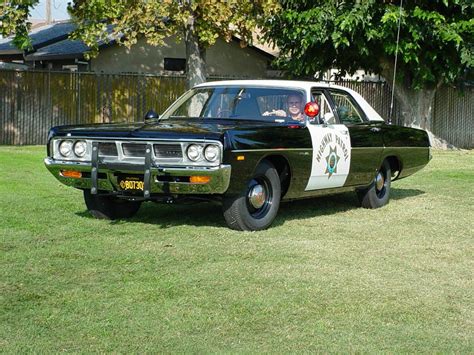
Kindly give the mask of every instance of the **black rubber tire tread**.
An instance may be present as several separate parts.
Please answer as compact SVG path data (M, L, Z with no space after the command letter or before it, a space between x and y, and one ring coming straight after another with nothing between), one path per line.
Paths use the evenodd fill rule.
M253 178L264 175L269 182L272 190L272 204L269 210L263 218L257 219L251 215L247 207L247 187L237 196L224 198L223 203L223 212L227 225L232 229L242 231L254 231L266 229L270 226L276 216L279 208L281 196L281 186L279 176L273 164L267 161L263 161L258 165Z
M98 219L107 219L109 220L124 219L132 217L137 213L141 205L141 201L129 201L106 195L92 195L90 190L83 190L84 198L87 208L91 215Z
M376 189L375 178L373 183L366 189L357 191L358 198L360 203L363 208L372 209L379 208L387 204L389 200L390 196L391 178L391 170L389 162L385 159L379 171L383 172L385 176L386 180L385 188L385 192L382 197L378 197Z

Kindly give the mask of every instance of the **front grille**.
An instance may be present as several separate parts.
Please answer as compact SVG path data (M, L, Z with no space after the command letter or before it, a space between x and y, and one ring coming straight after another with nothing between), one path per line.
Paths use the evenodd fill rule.
M130 143L122 143L122 148L124 156L135 157L143 157L145 156L146 148L146 144Z
M115 143L101 143L103 142L99 143L99 155L102 156L118 156L117 147Z
M89 151L94 143L98 143L99 155L99 161L107 164L112 163L119 163L142 164L146 159L146 153L147 147L153 149L151 153L152 165L157 166L162 164L166 165L187 166L189 165L196 166L206 165L211 166L217 166L220 162L211 163L203 160L195 163L189 161L186 157L185 151L187 146L194 142L182 142L159 140L124 140L118 139L114 141L99 140L89 139L88 142ZM208 142L198 143L205 146ZM213 142L213 144L219 144L219 142Z
M154 151L156 158L174 158L178 159L182 158L182 152L181 145L179 144L155 144L154 147Z

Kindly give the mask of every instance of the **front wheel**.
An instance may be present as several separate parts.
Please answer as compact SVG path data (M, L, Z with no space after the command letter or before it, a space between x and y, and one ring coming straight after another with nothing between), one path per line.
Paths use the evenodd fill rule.
M390 165L387 160L385 160L376 175L372 183L369 188L363 190L359 190L357 194L362 207L372 209L378 208L383 206L387 204L389 200L390 191L391 183L391 172Z
M84 190L84 198L87 208L91 215L98 219L107 219L111 220L129 218L135 215L139 210L141 203L140 201L132 201L124 200L108 195L94 195L88 190Z
M254 175L245 188L239 196L225 198L223 202L223 211L225 219L229 227L236 230L251 231L262 230L268 228L273 221L278 211L281 197L281 188L279 176L274 166L270 162L264 161L258 165Z

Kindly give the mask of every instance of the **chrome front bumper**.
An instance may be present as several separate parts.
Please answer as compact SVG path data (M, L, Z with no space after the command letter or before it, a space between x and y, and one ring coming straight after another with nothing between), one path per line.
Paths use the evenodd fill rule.
M231 165L222 165L215 167L183 167L161 166L152 166L150 169L150 193L152 194L223 194L229 187L231 172ZM49 157L44 160L46 167L59 181L66 185L81 189L92 189L93 185L92 178L92 167L91 163L85 162L73 162L56 160ZM97 189L100 191L106 191L127 194L127 192L121 190L118 179L118 175L123 174L129 174L144 175L144 166L139 164L109 163L100 163L98 167ZM209 176L211 180L207 183L199 183L181 182L179 178L185 178L191 176ZM62 171L77 171L86 176L79 178L66 177L62 175ZM161 181L166 178L170 181Z

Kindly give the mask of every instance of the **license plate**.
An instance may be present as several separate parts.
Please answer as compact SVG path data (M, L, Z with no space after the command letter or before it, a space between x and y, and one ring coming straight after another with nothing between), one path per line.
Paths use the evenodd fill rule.
M128 177L119 178L118 182L121 189L127 191L143 191L144 189L144 185L143 178L137 177L130 177L126 176Z

